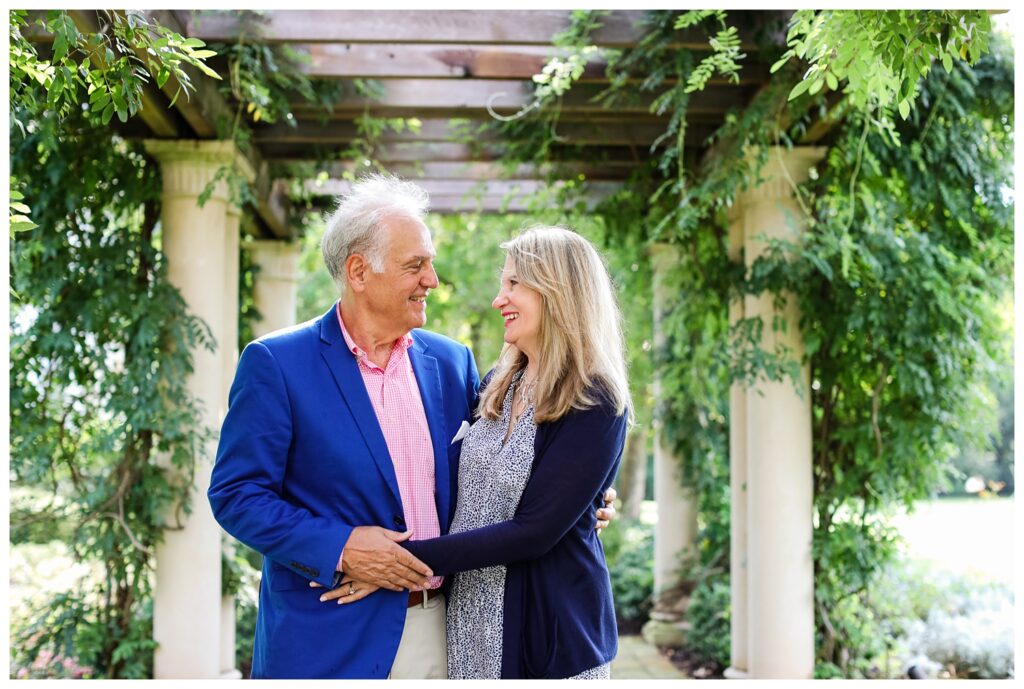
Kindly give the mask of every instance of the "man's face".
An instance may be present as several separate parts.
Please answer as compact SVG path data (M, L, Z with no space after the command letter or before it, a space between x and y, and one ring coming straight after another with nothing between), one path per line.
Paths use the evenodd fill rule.
M397 216L385 218L381 223L388 235L383 273L378 274L371 271L367 277L364 295L370 310L379 324L396 332L395 338L414 328L422 327L426 321L426 297L429 290L438 286L438 279L433 267L433 260L436 255L429 232L424 224L417 220Z

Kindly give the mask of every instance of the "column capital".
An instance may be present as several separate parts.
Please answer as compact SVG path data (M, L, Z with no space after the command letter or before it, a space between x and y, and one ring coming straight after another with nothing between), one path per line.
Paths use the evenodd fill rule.
M148 139L143 142L146 151L160 163L163 175L164 196L189 196L198 197L215 178L222 168L229 167L239 173L250 183L255 180L255 173L251 164L240 151L233 140L212 140ZM222 178L215 183L212 198L228 201L228 190L225 182Z
M768 146L767 151L767 158L764 165L759 172L760 181L751 186L737 195L737 203L732 207L732 212L737 212L739 206L766 201L791 198L793 194L793 187L807 181L811 168L826 155L828 148L821 146L797 146L790 148L779 146ZM760 151L760 147L750 147L745 154L751 163Z

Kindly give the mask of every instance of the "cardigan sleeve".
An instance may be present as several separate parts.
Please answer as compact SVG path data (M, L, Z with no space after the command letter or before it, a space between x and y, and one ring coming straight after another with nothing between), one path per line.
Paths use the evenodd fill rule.
M419 541L409 541L401 544L439 575L538 558L558 543L584 514L594 509L595 499L611 481L624 444L626 428L626 414L616 414L608 402L585 410L574 410L560 420L538 426L538 434L547 433L542 442L538 442L539 454L535 457L532 471L513 519L473 530Z

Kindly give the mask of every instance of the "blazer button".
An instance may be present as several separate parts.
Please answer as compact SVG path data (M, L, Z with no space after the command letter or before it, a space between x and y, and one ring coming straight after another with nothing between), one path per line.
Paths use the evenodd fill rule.
M404 519L399 516L394 516L394 525L399 528L405 528L406 523Z

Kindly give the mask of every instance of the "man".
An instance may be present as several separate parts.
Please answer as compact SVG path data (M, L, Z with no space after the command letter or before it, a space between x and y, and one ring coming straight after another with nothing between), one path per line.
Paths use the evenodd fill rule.
M215 517L227 532L264 555L253 662L253 678L446 678L445 607L438 576L396 543L407 538L425 539L446 533L454 510L462 426L470 421L480 381L471 351L448 338L419 329L426 323L426 295L439 283L432 264L436 253L424 221L428 195L413 184L377 174L355 184L330 219L322 244L325 262L342 296L322 317L257 340L245 348L238 365L208 495ZM350 606L322 603L311 586L335 588L342 582L344 576L379 585L383 589Z

